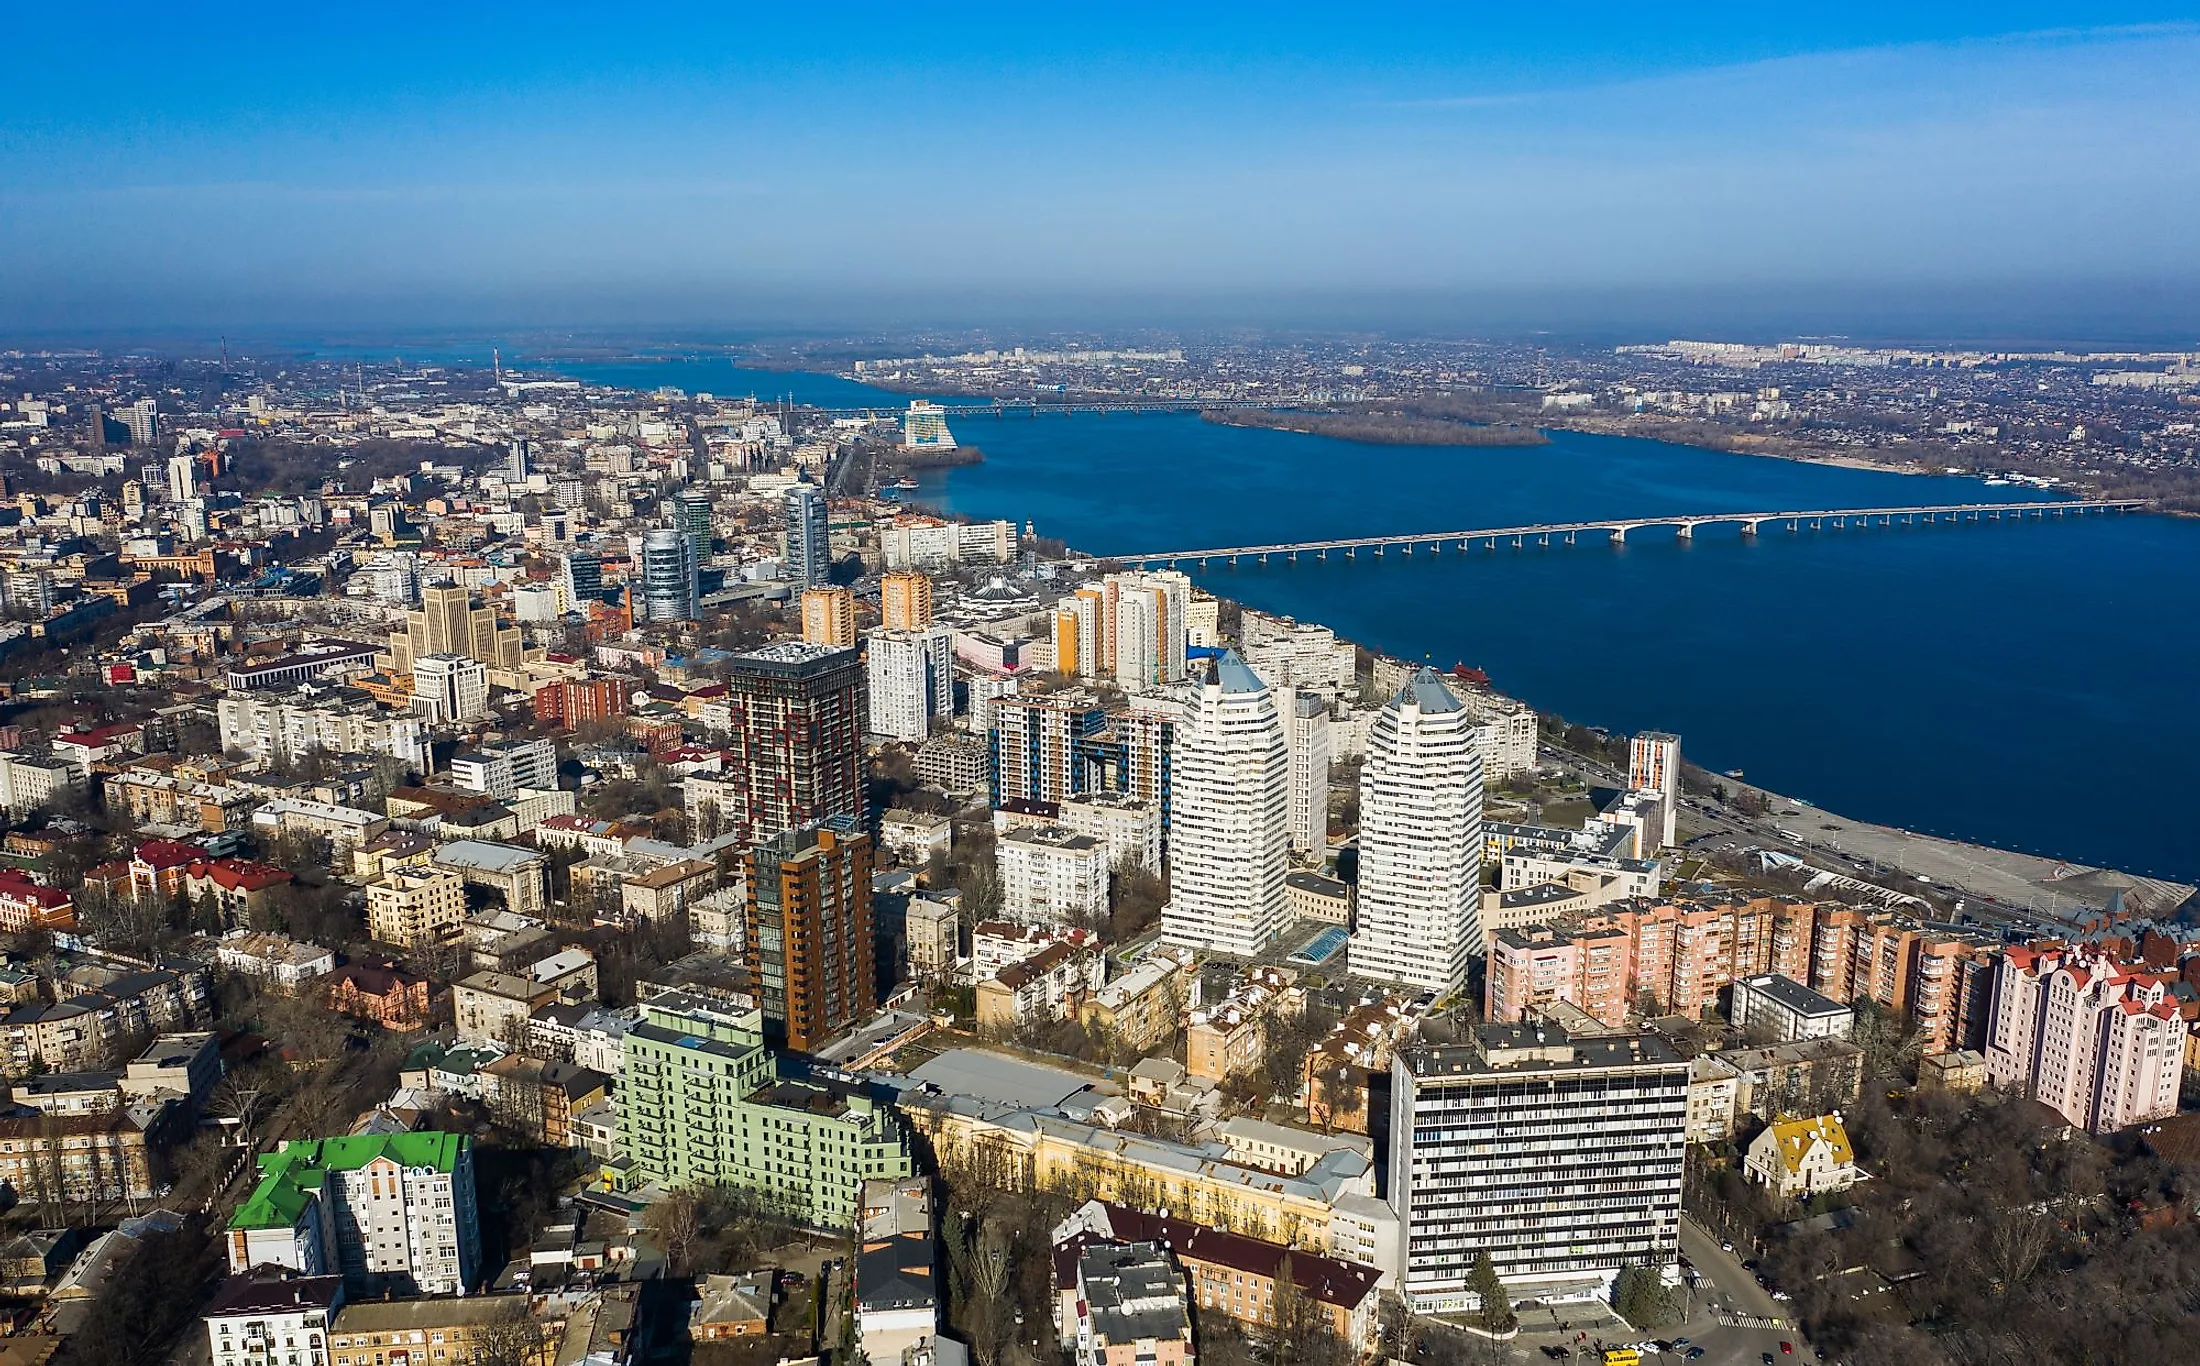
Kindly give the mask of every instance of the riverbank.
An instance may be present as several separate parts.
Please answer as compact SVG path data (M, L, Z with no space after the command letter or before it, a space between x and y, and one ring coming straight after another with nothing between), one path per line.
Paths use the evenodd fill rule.
M1203 421L1220 425L1276 430L1376 445L1447 447L1532 447L1550 444L1547 435L1531 426L1477 424L1397 410L1310 411L1293 409L1209 409L1200 414Z

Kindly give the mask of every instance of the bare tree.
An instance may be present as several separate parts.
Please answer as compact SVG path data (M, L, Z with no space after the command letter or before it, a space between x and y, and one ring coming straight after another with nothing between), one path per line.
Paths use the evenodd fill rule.
M645 1218L646 1225L656 1238L665 1256L668 1271L675 1276L688 1275L690 1254L701 1231L700 1202L696 1192L686 1187L669 1192L664 1199L651 1206Z

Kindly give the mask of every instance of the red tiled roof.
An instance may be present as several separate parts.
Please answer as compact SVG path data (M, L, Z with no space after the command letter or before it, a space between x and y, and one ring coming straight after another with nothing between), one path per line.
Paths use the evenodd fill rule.
M184 866L203 860L207 852L203 846L168 840L151 840L138 846L135 855L137 861L148 864L158 871Z

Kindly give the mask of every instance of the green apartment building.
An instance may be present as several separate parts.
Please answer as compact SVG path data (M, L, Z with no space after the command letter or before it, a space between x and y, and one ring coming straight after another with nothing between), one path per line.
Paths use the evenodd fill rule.
M912 1175L911 1151L891 1109L843 1089L779 1079L764 1045L761 1008L684 993L671 993L643 1003L643 1022L625 1034L620 1099L623 1148L639 1179L669 1188L697 1185L727 1185L754 1191L795 1219L812 1227L842 1229L854 1227L864 1180Z

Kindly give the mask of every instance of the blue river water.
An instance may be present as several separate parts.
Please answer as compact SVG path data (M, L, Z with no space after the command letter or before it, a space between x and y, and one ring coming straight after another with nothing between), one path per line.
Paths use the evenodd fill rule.
M1186 568L1208 589L1261 609L1324 623L1371 648L1445 668L1459 661L1486 669L1500 689L1568 719L1622 730L1673 729L1692 759L1857 818L2152 875L2200 880L2200 839L2182 798L2200 787L2200 520L2100 516L1789 534L1771 526L1753 543L1731 528L1704 529L1693 542L1644 531L1619 548L1600 544ZM971 419L955 434L986 452L985 463L925 475L913 499L977 517L1009 517L1095 555L1662 513L1878 506L2040 498L2024 489L1728 454L1656 442L1561 433L1536 448L1399 448L1213 424L1188 415ZM622 367L566 367L596 382L777 395L828 405L901 404L908 399L831 377L736 371L721 360ZM702 381L747 372L748 383Z

